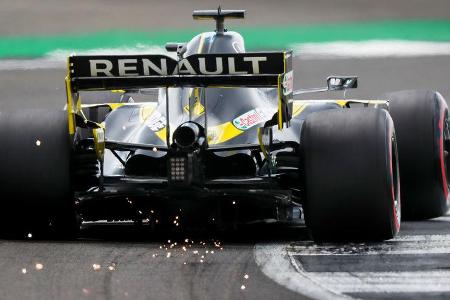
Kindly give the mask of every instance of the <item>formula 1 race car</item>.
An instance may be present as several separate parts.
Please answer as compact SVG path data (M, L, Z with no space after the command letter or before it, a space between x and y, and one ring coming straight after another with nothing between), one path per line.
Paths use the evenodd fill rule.
M165 45L169 55L127 55L71 56L68 60L66 110L21 110L16 113L0 114L0 138L3 144L0 159L0 190L3 196L2 221L24 232L44 230L72 237L80 227L80 221L123 220L145 221L154 226L202 225L225 229L252 222L304 222L313 239L319 241L383 240L392 238L399 232L401 217L412 219L427 219L443 215L448 209L447 155L450 144L447 103L439 93L431 91L402 91L389 94L381 100L294 100L294 96L306 93L357 88L357 78L353 76L329 76L326 88L293 90L292 52L246 52L243 38L240 33L224 30L224 19L244 17L244 10L217 10L194 11L194 18L216 21L216 31L199 34L186 43L172 43Z

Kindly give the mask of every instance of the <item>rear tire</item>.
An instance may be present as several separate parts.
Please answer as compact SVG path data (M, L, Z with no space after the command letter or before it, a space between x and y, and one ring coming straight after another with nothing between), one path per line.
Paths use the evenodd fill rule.
M389 103L389 110L395 124L398 141L400 171L401 175L403 215L406 219L425 219L443 216L449 208L448 197L447 164L448 144L444 139L449 139L448 132L448 108L446 102L439 93L432 91L425 91L411 90L392 93L388 95Z
M49 233L55 233L57 238L64 234L72 238L79 228L73 202L73 195L71 185L71 143L68 132L67 112L52 110L22 110L11 112L0 112L0 139L3 145L0 149L0 191L3 203L0 212L0 217L3 224L0 231L7 234L13 223L17 225L16 231L23 234L32 233L34 237L39 236L47 237Z
M393 238L400 230L400 204L399 181L394 126L391 118L385 110L365 108L361 109L340 109L317 112L307 117L302 128L301 137L305 195L304 205L306 224L310 233L315 241L375 241Z

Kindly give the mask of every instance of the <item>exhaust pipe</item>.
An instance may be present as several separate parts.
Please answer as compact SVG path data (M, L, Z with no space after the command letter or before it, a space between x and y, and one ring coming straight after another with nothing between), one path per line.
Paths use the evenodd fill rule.
M179 147L184 150L189 149L193 149L193 150L197 149L204 144L205 140L206 140L204 130L200 125L194 122L189 121L182 124L177 128L173 134L173 142Z

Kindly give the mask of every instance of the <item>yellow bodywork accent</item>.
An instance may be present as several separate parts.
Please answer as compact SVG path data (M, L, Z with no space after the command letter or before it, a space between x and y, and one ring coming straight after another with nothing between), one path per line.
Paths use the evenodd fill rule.
M227 141L243 133L244 131L237 129L231 122L227 122L227 123L222 124L208 128L208 142L210 145L219 144Z
M69 74L65 79L67 98L67 108L68 120L68 124L69 134L71 135L75 134L75 124L73 106L73 99L72 97L71 82Z
M299 115L308 105L308 103L306 103L303 101L293 101L293 108L292 117L295 117Z
M107 103L107 105L112 109L110 110L114 110L125 105L125 103Z
M92 130L94 141L95 148L97 157L99 160L103 160L105 149L105 132L104 128L96 128Z
M167 131L165 126L164 128L154 133L163 141L166 142L166 133Z
M67 104L68 124L69 134L74 136L75 132L75 124L74 113L73 100L73 96L71 84L70 65L70 61L68 57L67 62L67 74L65 80L67 99Z
M204 114L205 110L204 106L199 102L201 101L196 101L193 106L192 114L196 115L194 116L199 116L203 114ZM184 110L189 113L189 104L184 106Z
M81 101L81 97L79 93L76 101L76 111L77 113L81 111L82 107Z
M338 104L342 107L345 107L347 105L348 101L346 100L335 100L334 102Z
M195 103L194 101L192 113L196 116L200 116L201 115L205 112L205 108L204 107L201 103L200 100L200 89L198 88L192 88L190 92L190 97L192 96L192 92L194 93ZM190 109L189 103L183 107L186 112L189 113Z
M278 78L278 129L281 130L282 130L283 126L283 122L282 105L282 75L279 75Z
M283 66L284 70L283 74L279 74L278 77L278 129L281 130L283 129L283 107L282 103L283 99L283 77L286 72L286 52L284 52L283 57Z
M140 110L139 114L140 122L143 123L152 115L156 108L156 104L149 104L141 107Z
M193 93L194 93L194 95L195 101L193 105L193 109L192 113L197 116L199 116L203 114L205 110L203 105L201 104L200 97L200 88L196 87L197 88L191 88L189 92L189 98L191 98ZM199 44L197 52L197 54L201 54L202 53L202 49L204 44L205 36L206 35L202 34L200 36ZM190 104L188 104L183 107L186 112L189 113L190 111Z
M266 158L264 159L268 159L268 157L266 149L263 142L262 137L261 127L259 127L257 131L259 146L260 144L261 152L262 152L264 157Z

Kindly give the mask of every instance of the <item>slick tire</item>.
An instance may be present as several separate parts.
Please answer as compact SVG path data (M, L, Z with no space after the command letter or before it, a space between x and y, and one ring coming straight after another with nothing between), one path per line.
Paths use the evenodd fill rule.
M402 210L404 219L420 220L443 216L449 208L448 195L448 184L447 157L449 149L449 131L448 108L445 100L439 93L432 91L409 90L396 92L387 95L389 102L389 111L394 121L397 135L401 183Z
M305 193L304 208L306 224L312 238L317 242L338 241L377 241L393 238L400 230L400 198L398 168L395 134L393 122L388 112L380 109L361 108L322 111L308 115L302 127L301 134L303 173Z
M69 138L67 116L67 112L55 110L20 110L22 111L0 112L0 140L3 144L0 148L0 190L2 201L0 213L1 223L0 231L7 234L10 232L10 227L14 224L15 231L26 233L30 232L35 236L46 235L53 232L59 236L64 233L72 237L79 228L79 224L72 201L73 197L71 186L71 142Z

